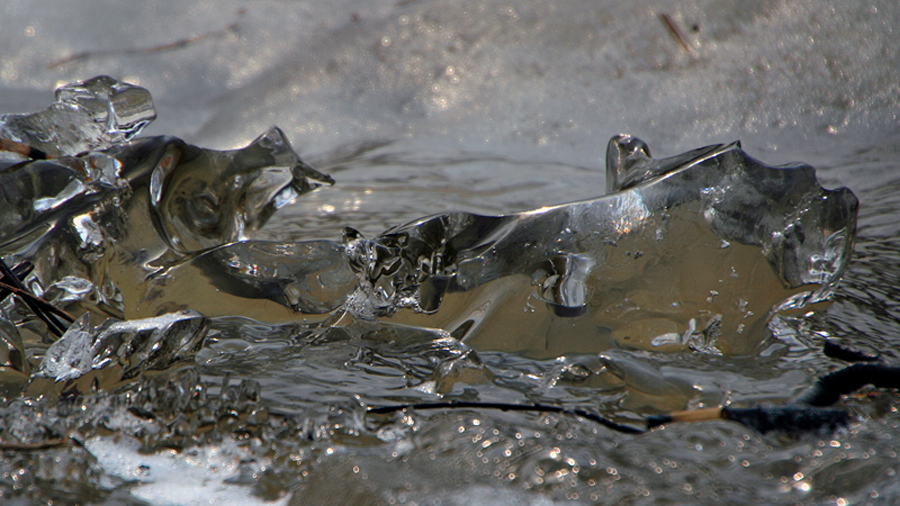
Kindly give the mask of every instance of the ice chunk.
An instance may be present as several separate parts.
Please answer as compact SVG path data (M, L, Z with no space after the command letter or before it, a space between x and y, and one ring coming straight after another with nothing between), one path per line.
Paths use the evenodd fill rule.
M158 293L148 292L145 277L183 261L184 256L250 238L276 210L323 183L334 184L332 177L318 172L300 160L280 130L273 128L242 149L217 151L200 148L171 137L153 137L117 144L103 151L46 160L8 160L0 172L0 247L5 254L34 259L38 267L35 276L61 303L76 304L71 295L80 294L84 308L95 313L98 318L113 315L124 318L153 316L189 307L170 300L160 300ZM293 282L280 301L304 308L302 291L312 287ZM89 283L88 291L80 281L76 291L62 281L76 279ZM314 308L330 307L335 303L327 297ZM215 299L216 291L195 294L200 298ZM161 302L147 311L146 297ZM36 124L34 128L52 128L46 124Z
M92 347L93 341L90 331L90 324L89 315L85 314L73 323L62 337L49 348L34 375L38 377L52 378L56 381L66 381L75 379L89 372L93 367Z
M524 350L541 355L605 349L610 338L631 346L650 347L652 342L689 342L692 328L704 328L716 320L720 347L733 352L748 352L767 334L765 324L774 305L795 307L825 298L847 264L855 231L857 200L848 189L824 190L817 183L814 170L805 164L771 168L745 154L737 143L711 146L666 159L653 160L643 141L621 135L610 141L608 179L615 192L602 198L495 218L458 212L427 218L390 230L370 241L350 233L346 249L375 313L409 323L426 321L401 309L436 314L429 323L452 331L467 325L464 337L489 349ZM554 314L534 310L536 301L549 302ZM555 324L558 316L586 316ZM688 336L681 340L661 339L668 335Z
M57 157L104 149L131 139L157 116L149 93L146 89L116 80L107 76L100 76L86 81L66 85L56 90L56 102L44 111L32 114L0 116L0 137L16 141L40 150L52 157Z
M644 142L624 135L611 140L608 169L611 186L620 190L601 198L506 216L482 216L459 212L425 218L369 239L352 229L346 229L343 246L324 241L300 243L240 243L212 250L170 269L148 284L156 298L143 297L157 308L162 301L192 299L197 304L223 304L220 311L239 311L242 304L223 295L278 301L307 316L327 313L339 306L361 319L383 318L390 322L444 329L478 347L552 356L569 352L599 352L615 344L651 349L693 349L711 352L750 352L768 333L766 325L773 307L796 307L825 298L842 273L850 253L854 233L857 202L850 190L824 190L817 184L813 169L807 166L768 167L746 155L737 144L711 146L666 159L652 159ZM211 303L197 299L214 286L217 292ZM285 315L270 311L263 319L284 319Z
M334 184L332 177L320 173L300 160L280 130L274 127L241 150L219 152L202 149L182 143L171 143L159 158L150 175L149 189L150 201L161 232L167 239L172 248L182 253L196 251L234 241L247 239L249 234L263 225L279 207L291 201L297 196L309 192L321 183Z
M95 328L91 328L87 314L78 319L57 342L51 345L33 376L33 380L42 378L60 382L71 382L93 372L92 380L103 382L102 386L133 378L144 371L165 369L183 361L192 359L203 343L208 329L208 321L196 311L188 310L152 318L128 321L109 320ZM30 388L38 388L34 382Z

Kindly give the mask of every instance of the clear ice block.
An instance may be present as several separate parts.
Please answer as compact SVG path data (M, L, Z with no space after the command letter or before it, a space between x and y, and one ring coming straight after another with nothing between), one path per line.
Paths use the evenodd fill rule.
M244 148L228 151L205 150L168 136L141 139L75 157L19 162L0 172L0 246L6 254L24 258L34 258L38 268L35 275L54 301L72 304L79 297L100 319L110 315L122 318L147 317L187 308L147 291L146 278L194 253L246 239L262 226L278 208L323 184L334 184L330 176L319 173L300 160L280 130L273 128ZM160 301L148 313L140 302L146 298Z
M826 190L818 186L813 169L805 164L771 168L746 155L737 144L711 146L656 161L641 140L620 135L610 142L608 157L609 196L505 216L480 216L462 212L438 215L397 227L369 240L348 227L342 246L322 241L288 244L244 242L204 254L179 267L182 275L154 281L171 295L200 286L215 287L219 295L258 297L277 301L309 315L328 313L338 306L358 319L444 329L479 349L513 351L546 358L565 353L597 352L616 346L661 350L693 349L713 353L748 353L768 335L767 324L774 310L801 307L827 298L849 260L855 229L857 200L848 189ZM330 287L329 291L314 293L308 286ZM296 251L306 251L306 265ZM307 285L299 291L291 282Z

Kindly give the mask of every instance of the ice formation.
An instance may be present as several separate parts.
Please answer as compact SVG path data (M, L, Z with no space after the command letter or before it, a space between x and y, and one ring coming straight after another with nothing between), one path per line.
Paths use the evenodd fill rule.
M91 111L74 129L84 137L104 118L108 138L63 151L61 157L39 161L7 156L0 178L3 195L2 253L12 259L33 261L37 266L33 282L51 300L101 317L148 318L191 308L207 316L242 315L264 321L330 321L341 317L442 329L478 349L511 351L540 356L602 351L614 345L648 349L695 349L720 353L748 353L765 338L771 311L801 307L826 298L846 266L854 238L857 200L848 189L822 189L809 165L770 167L746 155L737 143L710 146L669 158L653 159L645 142L623 134L610 140L607 158L607 196L503 216L483 216L462 212L437 215L401 225L369 239L348 227L342 241L262 242L252 236L278 208L331 179L302 162L279 130L273 128L244 149L222 152L199 148L165 136L127 141L153 114L148 92L104 77L63 88L58 103L33 121L7 115L0 126L19 142L41 144L43 126L70 121L73 95ZM82 371L91 361L72 356L56 378Z
M348 243L348 253L361 278L360 288L379 314L392 314L399 306L437 315L441 326L462 339L473 334L478 326L492 328L491 337L477 338L493 349L548 351L550 355L572 351L597 351L611 344L607 338L632 346L687 344L697 336L700 346L716 338L726 350L747 352L761 340L772 307L793 308L824 299L843 271L852 247L858 201L848 189L824 190L817 183L814 170L805 164L771 168L747 156L737 144L711 146L656 161L643 141L622 135L609 142L607 172L612 193L601 198L506 216L490 217L459 213L431 217L387 231L371 241L353 237ZM454 308L449 317L441 317L443 298L452 295ZM561 334L588 335L580 344ZM538 309L542 301L552 310ZM545 340L528 341L534 334Z

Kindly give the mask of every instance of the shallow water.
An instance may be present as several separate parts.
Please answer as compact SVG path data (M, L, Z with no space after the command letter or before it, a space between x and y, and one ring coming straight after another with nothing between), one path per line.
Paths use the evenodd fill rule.
M345 225L369 237L421 216L458 210L494 216L603 195L603 157L607 139L623 130L646 139L658 157L740 137L747 152L771 164L800 160L814 165L823 187L849 186L861 201L854 256L829 306L782 320L754 354L722 357L699 352L634 352L666 380L660 395L635 390L605 371L595 353L535 358L506 350L476 352L436 331L351 325L320 329L299 322L275 325L231 317L213 319L207 342L192 364L142 380L119 393L87 395L61 401L7 398L1 407L5 434L33 441L73 432L80 444L34 451L2 450L0 493L17 503L178 503L406 504L714 504L892 504L899 499L896 391L875 391L841 401L858 418L847 432L794 438L759 434L729 421L673 425L646 434L624 435L575 417L494 411L422 411L396 417L364 417L363 407L437 398L515 403L537 402L593 409L626 424L657 412L723 404L784 403L823 374L844 366L820 353L825 336L898 362L900 233L898 95L900 45L894 40L900 9L888 2L852 6L763 1L751 9L733 4L635 2L627 10L615 3L387 2L344 2L326 7L298 2L159 4L110 10L104 2L88 3L62 17L52 1L4 5L1 46L0 99L4 113L46 108L54 85L108 73L151 90L160 118L144 133L177 135L195 144L223 149L242 146L277 123L308 163L339 182L280 209L254 238L283 241L339 238ZM209 32L213 35L172 50L101 53L47 69L47 65L82 51L148 48ZM692 50L682 50L659 20L665 11L679 24Z

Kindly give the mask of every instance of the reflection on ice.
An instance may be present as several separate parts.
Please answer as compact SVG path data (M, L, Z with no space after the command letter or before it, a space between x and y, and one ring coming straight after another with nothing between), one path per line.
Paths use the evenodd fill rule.
M315 241L295 243L251 242L233 243L197 256L188 266L173 268L166 273L166 278L177 276L193 267L201 269L199 275L206 278L219 290L246 298L269 299L289 307L296 311L309 314L320 314L329 312L342 306L346 299L346 294L356 286L358 280L351 270L341 247L326 241Z

